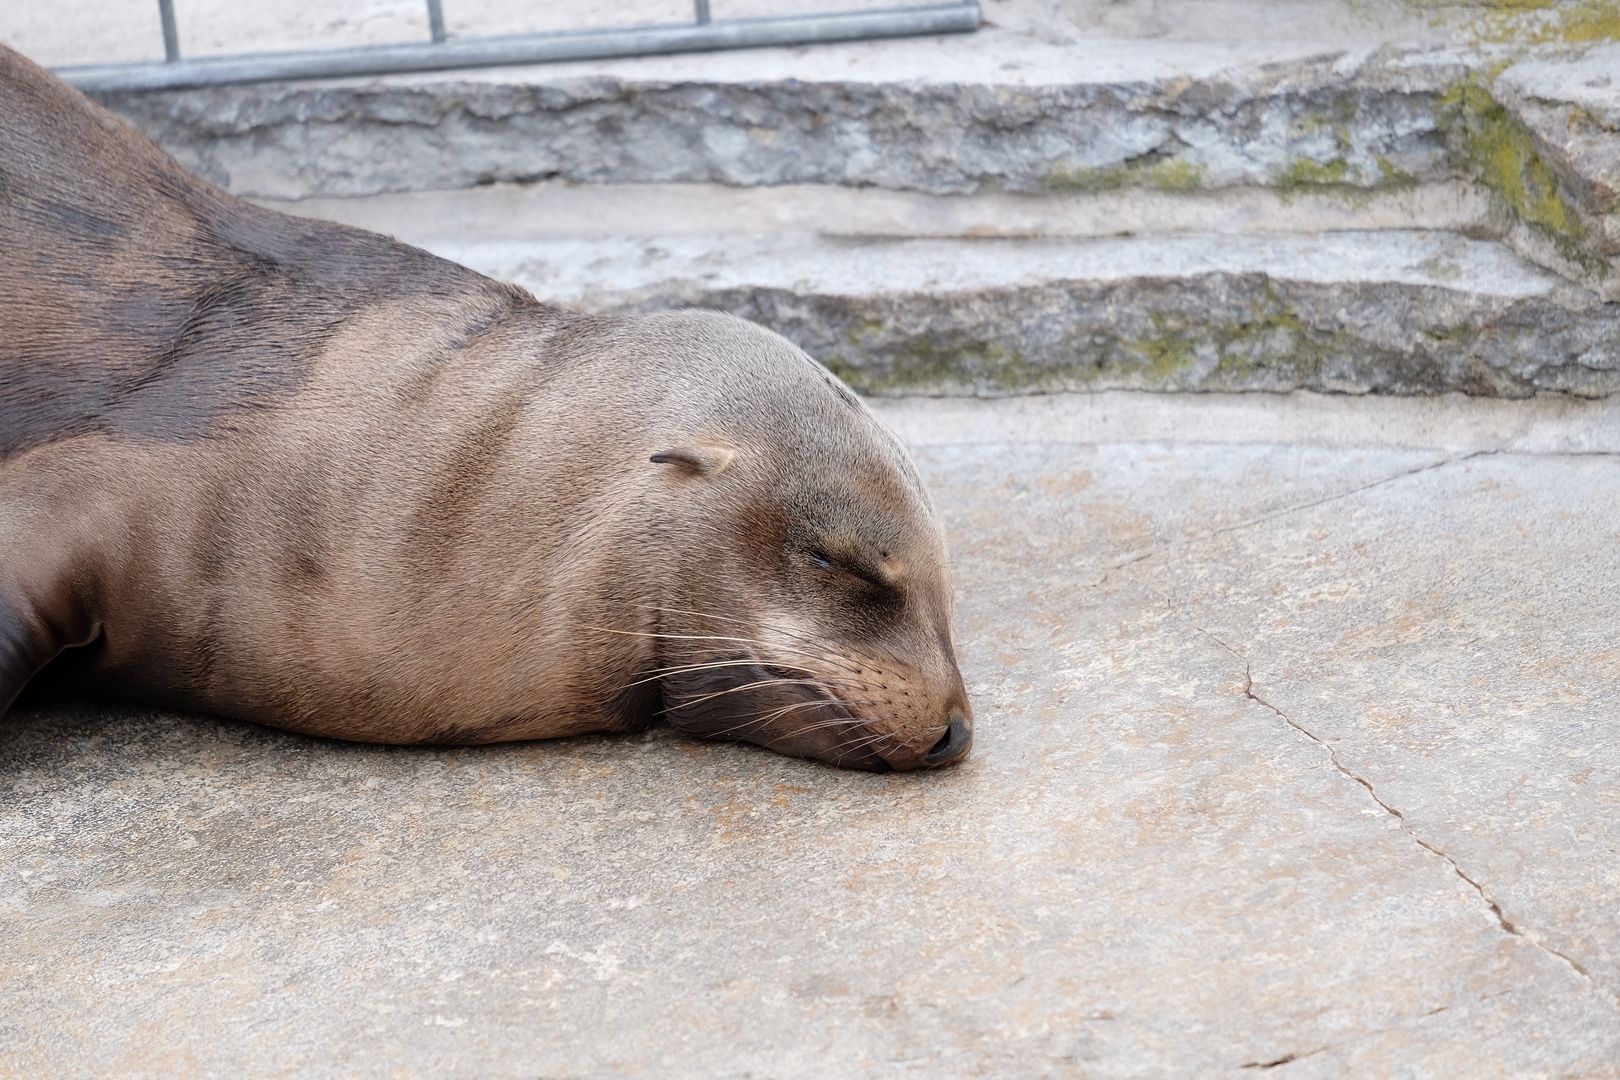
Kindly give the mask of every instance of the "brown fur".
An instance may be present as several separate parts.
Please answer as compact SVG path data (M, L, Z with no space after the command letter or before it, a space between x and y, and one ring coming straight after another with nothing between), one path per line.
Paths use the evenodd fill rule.
M738 738L851 766L908 768L960 758L971 740L971 716L950 639L951 597L940 530L906 452L828 372L775 334L713 312L602 319L545 307L524 292L372 233L258 210L196 179L105 111L15 53L0 49L0 710L47 663L77 690L232 715L325 736L380 742L482 742L640 728L659 714L696 736Z

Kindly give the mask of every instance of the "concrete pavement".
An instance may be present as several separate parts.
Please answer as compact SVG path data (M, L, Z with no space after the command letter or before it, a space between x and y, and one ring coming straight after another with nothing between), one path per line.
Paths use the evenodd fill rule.
M748 748L687 743L670 733L464 749L397 749L328 743L240 723L146 711L74 707L14 715L0 732L0 1075L32 1076L681 1077L1620 1076L1620 740L1615 739L1620 420L1604 402L1116 395L878 404L913 445L949 528L959 597L957 631L980 726L976 751L963 767L926 775L858 776Z
M0 1076L171 1077L1620 1077L1620 740L1616 739L1620 423L1612 262L1616 223L1612 3L1450 5L1379 0L987 0L987 27L968 37L136 95L111 103L191 167L238 193L392 232L556 300L603 310L702 302L776 325L869 391L995 393L1084 386L1098 392L991 400L903 398L873 404L913 446L951 532L962 659L980 723L973 758L925 777L860 775L670 733L464 749L379 748L327 742L212 718L82 705L14 714L0 732ZM418 0L253 5L181 0L186 55L422 38ZM0 9L0 39L49 64L160 56L151 0L74 1ZM517 0L447 2L452 34L555 28ZM1471 390L1524 400L1257 393L1153 395L1106 388ZM591 9L607 21L679 17L680 3L620 0ZM786 0L715 1L716 16L782 10Z

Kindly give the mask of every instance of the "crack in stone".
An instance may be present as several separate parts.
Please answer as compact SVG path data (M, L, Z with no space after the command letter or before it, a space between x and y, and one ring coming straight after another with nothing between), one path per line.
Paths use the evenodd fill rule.
M1337 771L1363 788L1375 804L1398 821L1402 830L1418 845L1446 862L1457 876L1471 887L1494 915L1501 929L1560 960L1581 977L1594 991L1614 1005L1620 1008L1620 999L1597 981L1583 966L1567 955L1523 931L1509 919L1501 907L1486 891L1481 884L1466 873L1450 855L1425 840L1414 831L1401 812L1380 797L1369 781L1349 769L1343 764L1332 746L1269 702L1254 693L1251 663L1248 658L1211 632L1191 623L1196 631L1207 637L1244 664L1245 676L1244 695L1270 711L1325 751Z
M1293 1052L1269 1061L1244 1063L1240 1069L1270 1069L1322 1053L1333 1051L1343 1046L1361 1043L1390 1031L1423 1021L1431 1017L1451 1010L1456 1005L1442 1005L1412 1016L1404 1017L1371 1030L1357 1033L1333 1043L1328 1043L1305 1052ZM1515 989L1508 989L1470 999L1463 1004L1479 1004L1514 993Z
M1371 482L1350 490L1325 496L1313 501L1289 507L1229 526L1219 528L1188 543L1194 543L1228 533L1242 530L1302 511L1310 509L1430 471L1485 455L1496 454L1495 450L1480 450L1454 457L1449 457Z
M1498 450L1480 450L1454 457L1449 457L1370 482L1353 489L1324 496L1315 500L1282 508L1271 513L1219 528L1180 543L1177 549L1186 549L1215 537L1246 529L1348 497L1419 474L1486 455L1495 455ZM1155 546L1144 552L1124 558L1110 567L1088 587L1101 588L1116 571L1160 554L1166 548Z
M1245 1069L1260 1069L1265 1070L1274 1068L1300 1060L1325 1051L1329 1048L1325 1046L1303 1053L1290 1053L1271 1061L1263 1062L1251 1062L1243 1064L1240 1068Z

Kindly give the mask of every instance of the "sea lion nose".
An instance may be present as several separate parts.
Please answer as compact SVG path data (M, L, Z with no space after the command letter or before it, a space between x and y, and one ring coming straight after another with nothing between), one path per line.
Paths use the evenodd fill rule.
M935 767L954 762L967 754L972 744L972 728L965 713L957 712L952 714L946 732L922 760L926 766Z

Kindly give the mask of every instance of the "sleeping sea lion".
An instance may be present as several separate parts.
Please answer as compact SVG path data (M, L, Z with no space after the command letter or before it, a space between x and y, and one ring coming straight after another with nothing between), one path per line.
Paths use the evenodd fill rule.
M15 52L0 50L0 711L38 672L74 692L235 716L320 736L388 743L474 743L641 729L660 715L691 736L742 740L859 769L910 769L960 760L971 746L972 716L951 640L952 596L941 529L907 451L834 376L782 337L739 319L700 310L612 318L574 313L378 234L258 209L196 178L108 112Z

